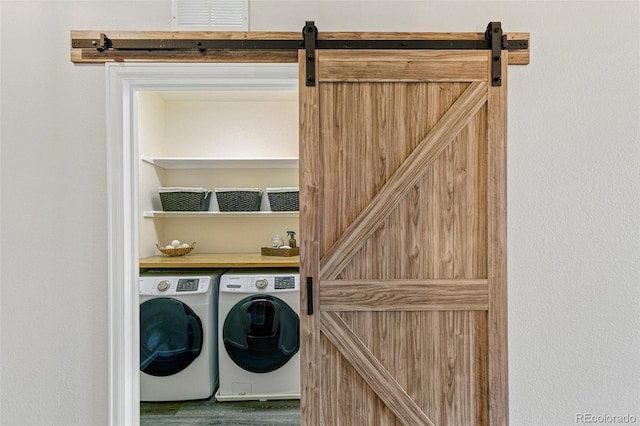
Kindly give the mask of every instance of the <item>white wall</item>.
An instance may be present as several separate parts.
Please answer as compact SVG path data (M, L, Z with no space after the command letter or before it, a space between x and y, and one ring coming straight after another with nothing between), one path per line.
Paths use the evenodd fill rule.
M320 30L483 31L490 20L501 20L506 31L531 31L531 65L510 68L509 145L509 284L510 416L512 425L576 425L576 413L635 415L640 423L640 239L640 5L636 2L442 2L252 1L251 30L301 30L305 20L314 20ZM98 425L107 422L106 177L105 148L105 74L102 66L77 66L69 63L69 29L170 29L170 3L155 1L76 1L68 2L0 1L1 116L0 197L1 207L1 285L0 420L1 424Z
M165 170L145 162L140 162L139 167L138 205L139 245L139 257L152 256L158 254L155 243L161 244L167 240L164 233L163 221L147 220L143 216L145 211L161 210L159 197L149 197L150 193L157 193L157 188L163 185ZM138 151L150 155L159 141L164 142L166 114L165 109L165 101L154 92L142 91L138 95L137 123L138 127Z
M161 152L155 155L171 156L228 158L267 157L298 157L298 95L296 90L283 93L274 93L269 91L255 93L237 92L238 100L234 101L222 97L229 92L222 92L215 99L196 101L166 101L166 141Z

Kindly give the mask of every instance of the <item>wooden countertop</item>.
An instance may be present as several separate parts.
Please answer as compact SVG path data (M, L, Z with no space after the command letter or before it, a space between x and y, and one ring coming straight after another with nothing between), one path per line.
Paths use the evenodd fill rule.
M234 268L257 267L299 267L299 256L284 257L274 256L263 256L259 253L200 253L198 254L190 254L183 256L172 257L163 255L161 256L153 256L140 259L140 268Z

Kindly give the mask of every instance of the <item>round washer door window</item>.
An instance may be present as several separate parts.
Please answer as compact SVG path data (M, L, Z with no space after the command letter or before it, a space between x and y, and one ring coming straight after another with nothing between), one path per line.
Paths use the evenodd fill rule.
M154 376L167 376L175 374L183 370L191 364L201 353L203 341L203 329L201 320L190 307L178 300L167 298L157 298L146 301L140 305L140 370Z
M274 296L268 295L254 295L245 298L240 301L230 310L225 319L223 327L223 340L225 348L230 357L237 365L245 370L256 373L266 373L276 370L286 364L299 350L299 317L286 302Z

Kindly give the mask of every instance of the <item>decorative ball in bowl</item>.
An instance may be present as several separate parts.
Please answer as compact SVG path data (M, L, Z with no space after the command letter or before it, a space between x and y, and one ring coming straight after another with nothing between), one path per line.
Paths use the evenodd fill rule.
M178 240L174 240L169 244L165 246L161 246L156 243L158 250L164 254L172 257L181 256L185 255L191 252L195 247L196 243L194 242L191 244L184 243L180 243Z

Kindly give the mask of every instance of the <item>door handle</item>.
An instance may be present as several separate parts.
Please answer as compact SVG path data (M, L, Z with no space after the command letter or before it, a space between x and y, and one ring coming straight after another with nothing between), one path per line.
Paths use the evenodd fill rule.
M307 277L306 280L307 312L308 315L313 315L314 311L313 305L313 278L311 277Z

